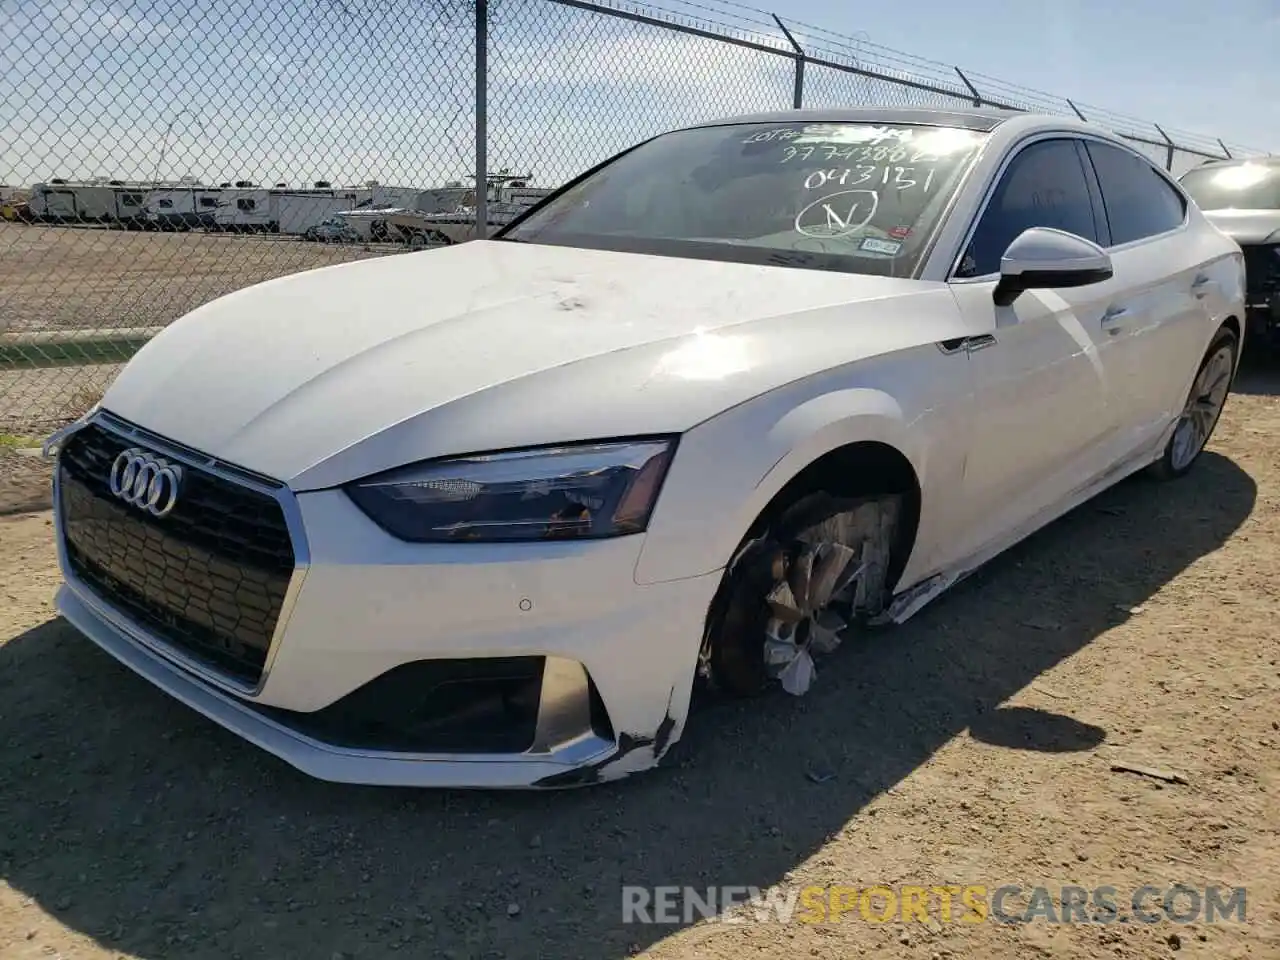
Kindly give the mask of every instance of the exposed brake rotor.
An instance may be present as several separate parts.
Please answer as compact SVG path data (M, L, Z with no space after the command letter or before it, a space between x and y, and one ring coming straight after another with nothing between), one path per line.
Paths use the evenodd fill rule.
M735 585L727 620L734 628L718 642L732 644L734 652L721 658L721 666L732 663L735 676L750 676L749 660L754 659L761 683L776 679L790 695L804 695L815 677L814 659L837 650L849 625L860 616L874 617L882 612L890 554L896 530L900 500L896 496L840 501L823 494L797 507L797 514L813 518L806 522L783 522L745 545L730 565Z

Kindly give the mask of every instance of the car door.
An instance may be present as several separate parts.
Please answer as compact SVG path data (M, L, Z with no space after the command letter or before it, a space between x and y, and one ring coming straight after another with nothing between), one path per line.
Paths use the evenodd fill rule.
M1128 450L1135 452L1159 441L1182 407L1189 380L1205 346L1202 342L1207 323L1205 301L1213 282L1195 240L1187 228L1187 206L1182 194L1142 155L1118 145L1091 139L1085 144L1100 187L1110 238L1109 252L1116 275L1127 284L1127 314L1113 318L1106 326L1123 392L1121 400L1127 407Z
M1105 471L1113 455L1119 429L1112 338L1103 328L1104 316L1124 310L1122 282L1115 279L1084 287L1026 291L1010 306L997 306L993 300L1002 253L1028 227L1054 227L1096 242L1105 241L1100 201L1079 138L1057 134L1015 147L974 227L949 284L963 313L994 333L969 344L975 395L975 410L964 475L964 502L975 524L966 547L979 552L987 541L1021 532Z

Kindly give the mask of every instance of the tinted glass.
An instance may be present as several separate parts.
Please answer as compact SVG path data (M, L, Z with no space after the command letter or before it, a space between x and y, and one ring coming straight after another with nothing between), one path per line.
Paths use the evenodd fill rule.
M1110 228L1112 245L1120 245L1160 234L1177 228L1186 217L1183 199L1146 160L1119 148L1090 140L1087 149L1097 175Z
M503 235L502 239L895 276L908 276L916 269L930 236L986 135L958 129L907 125L883 126L860 123L727 125L674 132L655 139L618 158L549 202L545 207Z
M1280 209L1280 165L1243 163L1220 165L1192 170L1179 179L1181 184L1200 208L1204 210L1237 209L1263 210Z
M1062 139L1041 141L1022 150L1010 163L984 212L957 273L960 277L975 277L999 272L1001 257L1015 238L1031 227L1056 228L1097 242L1096 228L1085 171L1073 140Z

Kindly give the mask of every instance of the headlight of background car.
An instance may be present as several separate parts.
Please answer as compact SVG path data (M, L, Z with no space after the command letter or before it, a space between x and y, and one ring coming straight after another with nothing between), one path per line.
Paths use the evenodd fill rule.
M406 467L353 483L346 488L348 495L373 521L397 538L415 542L499 541L601 538L643 532L675 448L674 438L641 440L534 449L438 461Z

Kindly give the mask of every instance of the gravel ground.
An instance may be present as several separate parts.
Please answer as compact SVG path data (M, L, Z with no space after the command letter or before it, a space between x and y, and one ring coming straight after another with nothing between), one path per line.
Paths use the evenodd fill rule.
M902 627L841 650L806 698L703 707L669 768L606 788L554 794L493 795L358 789L313 782L170 701L55 620L49 602L57 580L47 513L0 517L0 957L250 958L478 957L617 958L638 953L668 960L758 957L1044 958L1280 958L1280 375L1243 381L1208 452L1190 478L1167 486L1131 479L1027 541ZM1247 922L1087 925L956 923L845 923L623 925L620 885L917 884L1113 885L1120 893L1173 884L1247 886ZM1117 762L1175 770L1182 784L1111 770Z

